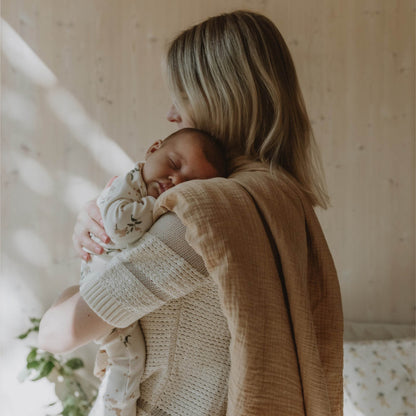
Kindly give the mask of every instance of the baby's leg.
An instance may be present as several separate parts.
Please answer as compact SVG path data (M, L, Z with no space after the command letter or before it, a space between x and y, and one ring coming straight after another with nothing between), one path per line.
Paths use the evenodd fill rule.
M145 358L145 345L143 336L138 322L137 322L124 329L114 329L110 334L106 336L100 349L106 351L108 362L102 382L100 386L97 398L93 408L90 413L90 416L136 416L136 402L140 395L140 382L144 370Z

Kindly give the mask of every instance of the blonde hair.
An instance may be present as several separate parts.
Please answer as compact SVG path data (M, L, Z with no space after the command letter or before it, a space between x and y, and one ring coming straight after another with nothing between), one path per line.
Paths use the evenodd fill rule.
M318 149L312 131L292 59L286 43L275 25L266 17L256 13L245 11L237 11L210 18L186 30L173 40L169 47L166 60L167 81L178 111L187 117L195 127L208 132L222 141L231 157L245 155L252 159L267 163L272 171L276 170L292 175L309 198L312 204L326 208L328 203L322 166Z

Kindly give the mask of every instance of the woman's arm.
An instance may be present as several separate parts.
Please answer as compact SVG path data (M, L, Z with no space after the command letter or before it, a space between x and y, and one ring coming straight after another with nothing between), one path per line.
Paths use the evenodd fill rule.
M113 328L93 312L80 295L78 286L73 286L66 289L46 312L42 318L40 325L38 342L41 349L55 353L67 352L98 338ZM83 247L98 254L102 253L102 247L91 239L90 232L98 237L107 244L110 240L103 227L101 215L95 201L89 201L80 212L74 229L73 238L74 247L80 257L86 261L90 260L90 254L84 251Z
M108 263L103 271L90 273L87 279L81 283L80 291L81 295L92 310L104 320L114 326L122 328L161 307L166 303L184 296L211 282L202 259L189 245L185 239L185 227L174 213L168 213L159 218L151 228L133 247L125 249Z
M104 335L113 327L125 327L168 302L176 298L182 297L210 281L202 259L188 244L185 239L185 228L175 214L166 214L157 221L145 236L131 249L126 249L109 263L104 272L99 275L90 274L87 282L81 285L81 295L77 287L68 288L45 314L41 322L39 340L40 348L53 352L64 352L72 350Z
M61 353L70 351L102 336L109 332L113 327L101 319L98 315L93 312L80 295L78 286L73 286L68 288L62 293L51 307L47 311L42 318L39 329L39 333L38 344L41 349L54 353Z

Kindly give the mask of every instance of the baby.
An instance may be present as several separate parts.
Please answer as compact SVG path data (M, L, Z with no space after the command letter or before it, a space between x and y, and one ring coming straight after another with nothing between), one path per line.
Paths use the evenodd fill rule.
M134 168L123 177L118 177L111 181L97 199L97 204L100 210L106 232L112 240L112 244L103 245L104 255L93 256L90 263L83 262L81 269L81 287L91 273L99 272L115 254L134 243L150 228L153 222L153 209L156 199L164 192L179 183L194 179L205 179L226 175L226 164L224 151L218 142L208 134L197 129L185 128L174 133L162 141L157 141L146 151L145 162L137 163ZM123 329L116 328L96 342L101 345L97 356L95 374L102 379L96 401L89 416L136 416L136 402L140 394L140 384L145 362L145 343L138 321ZM100 242L97 238L93 237L95 241Z

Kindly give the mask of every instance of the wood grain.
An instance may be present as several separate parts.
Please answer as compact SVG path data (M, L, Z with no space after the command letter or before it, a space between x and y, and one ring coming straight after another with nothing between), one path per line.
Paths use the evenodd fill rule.
M95 195L111 176L129 167L130 160L140 159L148 145L175 129L164 119L171 102L160 69L160 62L168 41L184 28L208 16L239 8L255 10L266 14L277 24L291 49L317 140L321 146L332 204L327 212L318 212L339 272L346 319L379 322L414 322L415 288L415 12L412 0L371 1L367 0L218 1L186 0L124 1L4 0L2 4L3 32L2 89L2 258L11 291L20 292L22 315L45 308L61 288L78 280L79 263L71 247L71 232L77 210L84 200ZM38 60L18 58L23 44ZM14 53L5 51L11 42Z

